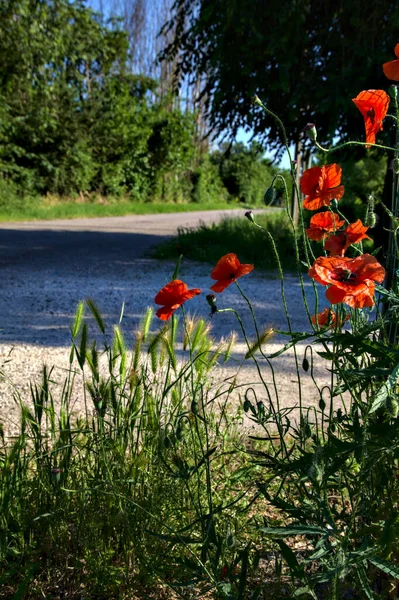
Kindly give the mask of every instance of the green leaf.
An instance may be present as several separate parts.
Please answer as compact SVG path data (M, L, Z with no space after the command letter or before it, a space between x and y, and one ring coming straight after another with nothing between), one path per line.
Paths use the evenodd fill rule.
M332 532L327 529L315 526L309 525L294 525L292 526L282 527L278 528L268 527L262 527L258 530L274 538L283 538L292 536L303 535L325 535L329 536Z
M382 559L378 557L368 558L368 559L373 565L377 567L382 571L390 576L396 578L394 579L399 579L399 567L395 565L388 561Z
M294 577L297 577L301 579L304 574L304 568L299 563L294 552L285 542L281 540L276 540L280 548L282 555L291 571L291 575Z
M399 375L399 362L395 367L388 379L382 386L377 393L373 401L370 409L370 413L372 413L379 409L386 401L388 397L396 383Z
M374 596L372 591L370 587L366 572L364 567L363 564L359 563L355 567L358 577L362 590L365 594L368 600L374 600Z

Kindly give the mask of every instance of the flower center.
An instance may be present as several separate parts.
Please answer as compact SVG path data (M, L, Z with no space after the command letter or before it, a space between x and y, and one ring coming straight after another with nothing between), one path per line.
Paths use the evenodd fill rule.
M348 269L337 269L335 273L332 276L333 279L340 282L354 283L357 278L357 274L353 272Z
M368 110L366 114L370 119L372 123L374 123L375 117L375 112L374 108L372 108Z

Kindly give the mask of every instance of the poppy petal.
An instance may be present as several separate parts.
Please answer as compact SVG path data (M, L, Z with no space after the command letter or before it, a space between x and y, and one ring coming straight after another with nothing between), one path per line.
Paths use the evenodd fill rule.
M344 186L339 186L335 188L314 196L307 196L304 201L303 207L308 210L317 210L324 207L328 206L333 199L340 200L344 194Z
M221 293L235 280L231 279L224 279L219 281L210 287L211 290L217 293Z
M170 319L172 315L178 307L178 306L175 305L174 307L170 306L164 306L158 309L156 313L156 317L157 315L161 320L166 321Z
M195 289L187 290L181 297L181 304L201 293L201 290L197 288L193 288Z
M340 185L342 177L342 168L338 164L335 163L325 166L325 187L330 188L334 188Z
M336 235L329 236L325 243L325 250L329 252L333 256L343 256L347 246L347 241L345 233L341 232Z
M395 81L399 81L399 60L394 60L383 64L383 71L386 77L391 80Z
M300 180L300 188L303 194L310 195L314 193L315 188L319 185L320 181L321 173L321 167L313 167L306 170L303 174Z
M215 280L230 279L233 277L240 266L240 261L235 253L229 253L221 258L217 263L211 274L211 278Z
M383 129L382 123L386 115L389 105L390 99L387 93L383 90L378 90L372 89L360 92L356 98L352 99L364 118L366 134L366 143L369 144L375 143L376 134Z
M187 292L187 285L180 280L173 280L161 289L155 297L154 302L159 305L172 305L179 301L183 294Z
M246 274L250 273L254 269L254 265L250 264L241 264L237 271L236 275L236 279Z
M339 288L335 286L332 286L327 289L326 293L326 297L328 301L332 304L342 303L347 295L347 291Z

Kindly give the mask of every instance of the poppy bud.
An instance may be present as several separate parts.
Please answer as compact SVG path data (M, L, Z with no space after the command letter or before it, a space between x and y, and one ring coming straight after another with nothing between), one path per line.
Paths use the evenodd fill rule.
M258 96L255 94L251 99L251 103L256 106L262 106L262 103Z
M208 294L206 297L206 299L208 303L211 307L216 305L216 296L213 294Z
M245 413L247 413L251 407L251 403L249 399L246 399L243 404L243 409Z
M59 468L52 468L51 470L51 474L53 482L58 484L60 482L61 474L61 469Z
M392 164L392 168L395 174L398 175L399 173L399 157L398 159L397 157L393 159Z
M191 404L191 411L194 415L197 414L198 414L198 406L199 406L197 401L195 400L193 400Z
M302 366L305 372L308 372L310 364L309 366L309 361L306 357L303 359Z
M259 415L264 415L265 411L264 404L262 401L258 401L257 404L257 410Z
M321 411L324 411L326 407L326 404L323 398L321 397L319 401L319 407Z
M250 221L253 223L255 223L255 221L254 216L252 211L248 211L246 212L245 213L245 217Z
M265 191L264 198L263 197L264 204L268 206L272 204L275 201L276 197L276 191L274 187L272 186Z
M206 299L208 303L211 308L211 316L217 312L218 310L216 304L216 296L212 294L208 294L206 297Z
M397 101L398 97L398 86L394 85L391 85L388 90L389 95L396 101Z
M338 203L337 199L333 198L330 205L331 206L333 210L337 210L338 208Z
M317 138L317 131L316 127L314 123L308 123L305 127L303 131L307 136L310 139L314 142L316 142Z
M371 193L368 197L367 202L367 207L365 216L364 220L364 224L371 228L375 226L377 221L377 217L374 211L375 204L375 200L373 195Z

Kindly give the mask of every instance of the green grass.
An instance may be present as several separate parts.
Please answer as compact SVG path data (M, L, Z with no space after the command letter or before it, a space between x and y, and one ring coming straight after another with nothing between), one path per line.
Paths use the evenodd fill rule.
M173 259L182 254L186 258L215 264L220 257L227 253L232 252L236 253L241 261L253 263L257 268L272 269L277 269L276 261L268 235L263 231L255 227L250 221L245 218L243 213L241 218L227 218L218 223L212 224L203 224L196 229L181 228L176 237L166 241L156 248L154 257L164 259ZM256 221L268 230L276 243L283 268L290 270L295 268L295 260L294 237L288 217L284 211L277 209L256 216Z
M51 204L47 204L43 201L36 202L32 200L27 202L24 206L15 208L11 207L5 211L4 205L0 207L0 222L45 220L122 216L133 214L149 214L183 212L225 209L238 209L237 204L217 203L208 204L190 203L139 203L124 201L84 203L80 203L73 201L62 201Z

